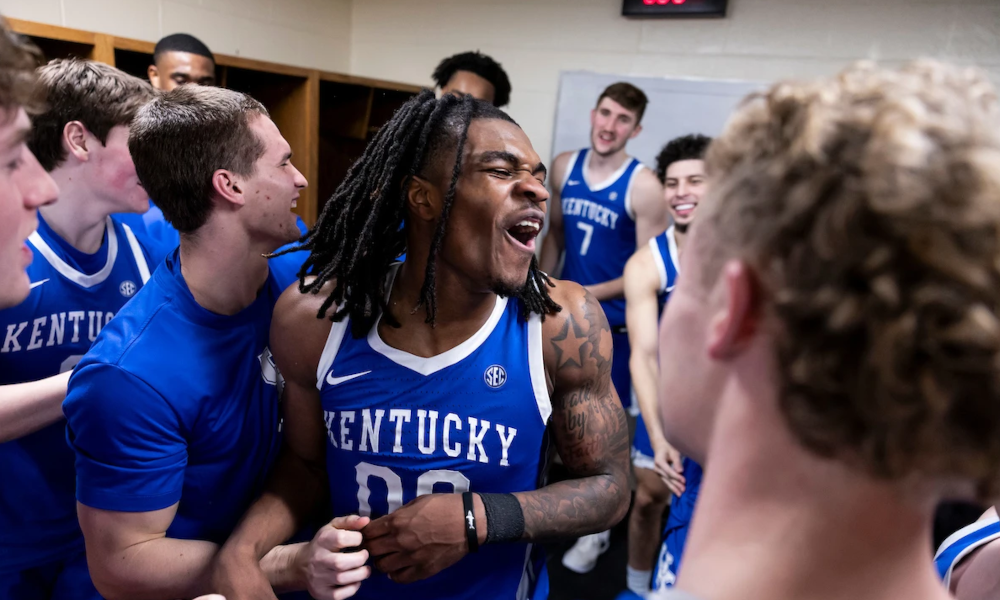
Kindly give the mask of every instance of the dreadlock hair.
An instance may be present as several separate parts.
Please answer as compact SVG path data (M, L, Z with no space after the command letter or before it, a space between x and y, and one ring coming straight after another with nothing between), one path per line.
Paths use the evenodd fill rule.
M489 56L477 51L471 51L454 55L444 59L436 68L432 76L438 87L444 88L457 71L467 71L479 76L493 85L495 92L494 105L498 107L504 106L509 103L511 91L511 84L506 73L500 64Z
M300 292L317 294L326 282L334 279L337 283L318 311L317 318L324 318L335 303L339 308L329 317L336 322L350 316L354 337L366 335L380 311L390 326L399 326L386 306L386 275L392 263L406 250L404 222L409 184L413 176L420 176L443 155L456 157L443 203L441 216L432 240L417 308L427 306L426 322L434 325L436 312L435 268L455 197L469 125L475 119L496 119L516 124L507 114L490 104L467 96L444 95L439 99L427 89L403 105L370 142L359 160L355 162L324 208L316 224L301 240L301 246L286 251L309 250L310 254L298 273ZM550 297L548 288L555 286L532 257L526 284L515 294L523 303L525 314L552 314L562 309ZM304 280L309 272L317 276L308 283Z
M690 134L670 140L662 149L657 157L656 173L661 183L665 183L667 170L672 163L687 160L703 160L707 150L713 139L700 134Z

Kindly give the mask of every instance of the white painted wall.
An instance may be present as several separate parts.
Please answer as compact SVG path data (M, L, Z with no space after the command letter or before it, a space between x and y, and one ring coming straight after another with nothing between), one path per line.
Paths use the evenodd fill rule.
M351 0L0 0L0 15L156 42L163 36L180 32L190 33L203 41L215 52L306 67L345 72L349 70Z
M354 0L351 34L351 71L356 74L430 85L430 73L441 58L460 51L479 49L502 62L513 83L510 113L523 126L543 158L549 154L560 70L580 70L650 76L697 77L770 81L780 78L811 77L832 73L856 58L876 58L892 65L917 56L931 56L984 66L1000 84L1000 0L730 0L729 16L721 20L629 20L620 16L621 0Z
M696 77L768 81L791 77L810 77L832 73L855 58L876 58L892 65L917 56L931 56L981 65L1000 82L1000 0L730 0L729 16L720 20L629 20L620 16L621 0L0 0L0 13L8 16L154 41L167 34L183 31L196 35L217 52L427 85L433 68L443 56L477 48L499 59L509 73L514 89L510 111L528 133L543 158L549 154L560 70L578 70L660 77Z

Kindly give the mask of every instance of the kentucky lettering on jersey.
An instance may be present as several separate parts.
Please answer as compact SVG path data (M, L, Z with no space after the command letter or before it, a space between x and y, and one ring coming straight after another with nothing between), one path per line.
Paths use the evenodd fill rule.
M421 358L389 346L379 336L377 323L364 338L352 338L348 320L333 324L317 373L327 433L327 469L334 516L360 514L375 518L392 512L420 496L431 493L516 492L535 489L540 485L547 447L546 429L551 411L543 364L541 322L539 316L524 319L520 302L499 297L490 316L477 333L453 349L431 358ZM411 600L437 599L526 598L533 584L533 552L530 544L500 544L487 546L431 578L402 587L377 573L363 583L356 597L363 599L405 597Z
M38 230L27 239L35 257L27 271L32 285L28 298L20 305L0 311L0 385L35 381L73 369L107 324L149 279L150 273L163 258L158 249L115 218L108 218L101 248L93 255L82 253L60 238L40 216ZM0 486L0 570L29 568L80 550L83 542L76 517L74 456L65 439L65 421L61 421L17 440L0 444L0 468L6 480L18 485Z
M590 153L588 148L576 153L570 161L569 171L561 189L561 206L563 214L563 231L565 243L565 257L562 278L584 285L591 285L615 279L622 276L626 262L636 250L636 232L635 217L631 203L631 188L636 175L644 166L637 160L629 157L619 170L605 181L592 185L586 180L585 169ZM622 298L600 302L611 326L625 325L625 300Z
M453 458L464 456L466 460L490 464L490 455L499 460L500 466L508 466L511 446L517 434L517 429L498 423L491 425L489 420L469 416L467 429L463 435L463 419L455 413L446 413L441 419L438 411L419 409L415 411L409 408L367 409L359 411L330 411L323 411L329 440L332 446L348 451L353 450L357 442L357 452L375 454L392 452L399 455L404 452L404 440L408 447L416 446L421 454L445 456ZM404 434L413 435L413 429L404 429L404 424L410 423L413 418L417 419L416 439L405 439ZM383 446L380 440L387 440Z

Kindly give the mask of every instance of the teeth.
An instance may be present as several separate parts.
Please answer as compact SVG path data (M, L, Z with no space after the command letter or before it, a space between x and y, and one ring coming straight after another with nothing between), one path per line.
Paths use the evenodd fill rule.
M515 227L519 227L523 226L526 227L530 227L536 230L536 231L540 229L540 225L535 221L526 220L522 220L522 221L516 224Z
M680 204L675 206L675 210L682 211L694 209L696 205L691 203L686 203L688 204Z

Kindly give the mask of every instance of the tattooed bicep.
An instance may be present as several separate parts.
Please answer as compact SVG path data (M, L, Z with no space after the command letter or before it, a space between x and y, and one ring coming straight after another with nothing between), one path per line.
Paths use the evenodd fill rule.
M571 386L575 383L589 381L593 384L610 380L613 351L610 327L599 302L589 292L583 291L583 296L566 304L566 309L554 317L548 317L556 322L551 324L556 329L548 340L554 356L553 367L553 380L558 391L560 384Z
M553 395L553 429L560 454L568 467L580 473L594 473L604 471L608 460L628 451L628 435L624 412L611 383L611 371L613 351L610 327L598 301L589 292L574 301L564 303L565 310L558 315L561 322L552 323L551 337L547 340L552 352L555 388Z

